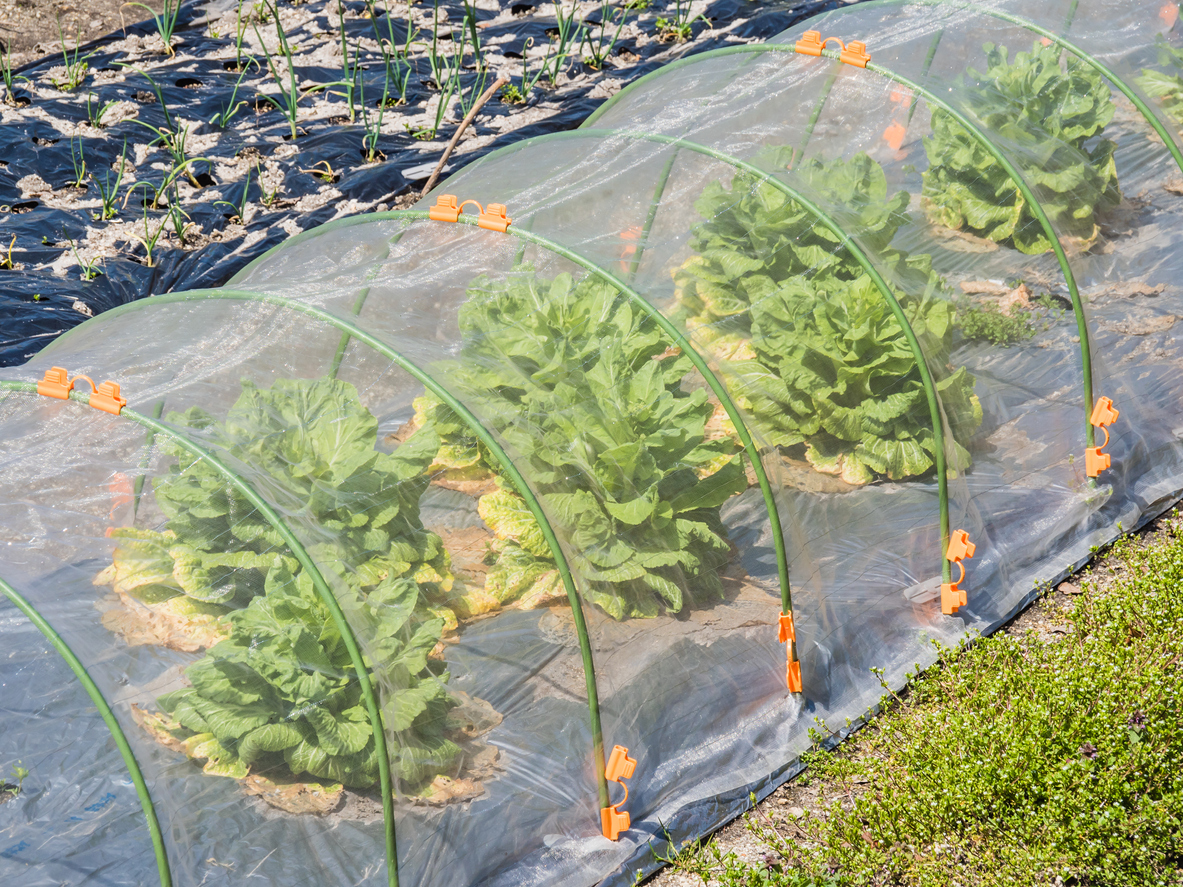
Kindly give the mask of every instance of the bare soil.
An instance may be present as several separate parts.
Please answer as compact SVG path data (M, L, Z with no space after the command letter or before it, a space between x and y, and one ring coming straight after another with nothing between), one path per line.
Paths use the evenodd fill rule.
M116 0L77 0L71 3L60 0L0 0L0 40L11 54L12 66L17 67L61 51L61 37L65 35L67 46L81 45L149 17L146 9ZM143 0L156 13L161 10L163 0Z

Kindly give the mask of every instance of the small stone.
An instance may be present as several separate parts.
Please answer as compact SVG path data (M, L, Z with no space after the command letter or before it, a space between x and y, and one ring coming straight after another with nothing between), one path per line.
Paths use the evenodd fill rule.
M805 811L802 807L796 806L790 806L786 812L792 818L799 819L805 815Z
M1056 589L1061 593L1067 595L1078 595L1082 593L1082 590L1075 584L1068 582L1062 582Z
M72 309L88 317L93 317L94 315L92 309L80 300L75 300L72 306Z

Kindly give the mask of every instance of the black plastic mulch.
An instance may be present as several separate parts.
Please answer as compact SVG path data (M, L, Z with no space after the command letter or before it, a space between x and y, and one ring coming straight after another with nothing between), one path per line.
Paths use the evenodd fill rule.
M301 120L296 153L289 153L290 124L259 95L271 81L264 56L238 86L236 100L246 102L223 131L210 122L194 124L189 137L216 135L216 145L194 153L227 164L244 152L283 171L283 187L269 206L263 206L258 174L218 182L213 164L194 164L200 189L181 188L179 204L206 236L197 247L181 248L171 234L161 237L149 268L144 247L129 235L107 248L93 279L84 281L80 264L64 260L113 223L139 222L146 211L149 232L165 220L163 208L144 207L150 188L120 191L121 213L109 223L92 218L93 208L62 206L62 194L94 200L99 190L92 178L85 192L69 192L81 157L90 173L104 179L127 145L128 157L155 135L131 118L99 129L88 124L87 97L93 110L115 101L134 101L139 121L163 128L170 121L208 121L230 106L238 78L233 57L234 33L212 37L192 8L185 8L173 58L143 50L128 63L147 71L165 101L162 107L148 78L117 65L128 60L126 35L152 38L156 25L147 21L81 47L90 69L84 83L71 94L51 89L49 71L63 62L59 53L17 71L33 83L19 85L0 128L0 264L11 254L12 269L0 266L0 367L21 364L66 329L117 305L165 291L220 286L257 255L289 236L283 226L309 229L341 213L341 202L356 201L348 212L367 211L421 188L457 124L449 121L427 145L403 131L382 135L378 145L386 160L367 165L362 154L364 128L332 116ZM604 77L629 82L677 57L741 41L765 40L804 18L843 4L837 0L765 4L742 0L715 0L705 12L716 28L695 22L692 41L681 46L622 38L613 57L600 73L575 62L574 77L556 90L538 89L527 107L490 102L457 149L449 170L514 141L576 127L605 99L590 95ZM552 3L514 2L511 17L479 29L490 61L520 57L528 41L543 47L555 34L556 20ZM340 35L335 3L322 0L299 8L316 12L311 21L287 34L295 45L322 47ZM366 17L365 2L345 2L348 41L392 33L397 42L406 36L405 21ZM405 106L387 108L386 115L412 115L433 91L425 52L417 54ZM535 119L467 152L467 135L489 134L488 119L528 110ZM381 55L361 53L367 105L376 105L386 79ZM172 162L159 145L137 167L138 180L160 186ZM324 160L337 175L329 201L310 209L298 207L299 199L322 193L331 185L306 170ZM341 68L297 64L300 81L328 82L342 78ZM442 0L456 40L464 18L464 0ZM256 210L245 225L230 225L245 190ZM54 191L32 195L16 184L29 175L39 176ZM650 33L663 5L655 2L640 25ZM463 74L464 89L476 89L476 71ZM480 23L498 16L492 11L473 10ZM261 34L275 26L261 22Z

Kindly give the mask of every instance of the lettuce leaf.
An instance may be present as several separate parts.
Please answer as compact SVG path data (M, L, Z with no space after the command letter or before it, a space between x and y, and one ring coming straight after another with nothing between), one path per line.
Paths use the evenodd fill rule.
M1036 41L1031 52L1020 52L1009 62L1007 49L986 43L987 71L968 70L963 87L971 117L988 133L1004 141L1007 154L1027 158L1019 167L1059 234L1090 244L1098 236L1097 214L1121 202L1114 158L1115 142L1100 137L1117 110L1105 80L1097 71L1068 53L1061 68L1061 49ZM922 194L931 221L953 229L961 229L1034 255L1051 249L1051 244L1027 202L1003 167L948 113L936 107L932 114L932 135L924 139L929 163Z

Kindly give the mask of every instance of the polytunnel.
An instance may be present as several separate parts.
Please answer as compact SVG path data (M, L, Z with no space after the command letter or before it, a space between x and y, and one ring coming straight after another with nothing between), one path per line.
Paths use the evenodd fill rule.
M682 59L624 88L577 130L515 143L461 170L415 209L352 217L290 238L219 289L161 294L89 319L0 381L0 587L5 592L4 725L42 786L34 804L0 807L6 884L498 885L632 883L665 849L711 832L796 773L814 727L841 738L890 687L935 659L934 648L993 630L1105 543L1161 513L1183 490L1177 320L1183 222L1183 50L1176 3L878 1L827 12L764 44L730 46Z

